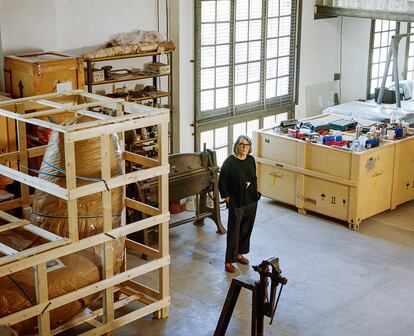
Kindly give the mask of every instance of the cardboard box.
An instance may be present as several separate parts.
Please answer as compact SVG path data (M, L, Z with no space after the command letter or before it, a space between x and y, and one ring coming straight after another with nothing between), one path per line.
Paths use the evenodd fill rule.
M152 63L148 64L146 68L149 70L156 71L160 74L169 74L170 72L170 65L158 62L154 62L156 63Z

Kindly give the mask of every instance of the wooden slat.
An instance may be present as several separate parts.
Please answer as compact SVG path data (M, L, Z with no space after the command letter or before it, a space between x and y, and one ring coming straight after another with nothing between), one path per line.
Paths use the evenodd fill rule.
M101 150L100 154L101 158L101 178L106 181L111 178L111 135L105 135L100 138L101 146ZM113 267L113 250L112 241L102 243L102 247L103 253L101 254L102 262L102 279L110 279L113 275L114 272ZM104 289L103 302L103 322L109 324L113 323L114 317L114 289L112 286ZM103 231L108 232L112 230L112 199L110 190L103 190L102 195L103 221Z
M168 110L164 112L154 112L155 116L150 116L143 118L139 118L135 115L131 114L127 116L116 117L110 120L101 120L88 123L83 123L75 126L71 126L67 128L70 135L70 141L78 141L87 139L91 137L91 130L87 128L93 128L93 136L100 136L127 131L133 129L141 128L155 125L162 121L168 120L169 114L167 114ZM127 119L128 118L137 118L135 119L129 120L122 122L118 120ZM81 130L79 127L86 128Z
M102 106L102 102L89 102L91 103L87 103L78 105L67 106L48 110L37 112L32 112L24 115L25 120L26 119L37 118L37 117L50 116L58 114L70 112L75 113L79 110L88 108Z
M0 243L0 253L1 253L7 256L13 255L17 253L18 253L18 251L2 243ZM0 256L0 262L4 257L2 259Z
M16 104L28 102L40 99L58 98L58 97L74 95L79 94L81 94L85 91L81 90L72 90L71 92L53 93L46 94L34 96L15 99L2 102L0 102L0 107L2 106L6 106L12 104Z
M19 168L20 172L24 174L28 174L28 160L27 145L26 124L21 121L17 122L18 137L18 141L19 161ZM26 207L30 205L30 201L29 197L30 191L28 186L24 184L20 184L20 190L22 202L22 207ZM25 111L25 107L24 104L17 106L17 113L24 116Z
M68 190L65 189L55 184L39 178L24 174L14 169L8 167L4 165L0 165L0 174L15 180L24 184L36 188L34 189L39 189L45 192L53 195L62 199L68 200Z
M0 115L19 121L22 121L27 123L44 127L50 129L58 131L64 133L66 132L66 127L43 120L37 119L27 119L23 116L18 115L18 114L1 109L0 110Z
M125 200L125 206L144 213L151 216L160 214L161 210L157 208L138 201L126 197Z
M169 214L163 214L147 218L131 223L126 226L114 229L108 233L102 233L81 240L74 244L70 244L53 249L53 251L48 251L32 256L28 256L9 264L0 266L0 277L17 272L24 269L31 267L42 262L46 262L90 247L98 245L106 241L116 238L157 225L162 222L169 220ZM56 244L57 242L46 243L49 244ZM26 251L21 251L19 255L24 253ZM1 260L8 257L3 257Z
M19 221L8 223L9 224L0 225L0 232L3 232L11 230L16 228L21 227L25 225L30 224L30 222L26 220L19 220Z
M69 135L65 134L64 139L65 160L66 182L66 187L68 190L68 192L76 188L76 167L75 144L68 141L67 136ZM68 223L69 239L74 242L79 240L78 217L77 199L76 198L72 199L68 199L67 203L68 217Z
M168 201L169 189L169 181L168 174L164 174L158 177L158 204L162 213L168 213L169 206ZM159 150L159 156L161 165L168 165L168 123L162 123L157 126L160 133ZM163 258L169 256L169 221L160 223L158 235L160 253ZM159 279L160 295L163 300L169 297L169 265L166 265L159 270ZM166 318L169 314L169 308L166 306L155 314L155 318Z
M154 298L157 299L161 299L160 293L153 289L138 283L134 280L130 280L125 282L125 285L134 289L144 294Z
M123 175L111 178L106 181L106 185L102 180L102 182L97 182L82 186L72 190L68 190L69 199L73 199L78 198L100 192L106 190L106 186L110 189L112 189L123 186L140 181L146 180L163 174L168 174L169 170L169 166L163 165L165 166L161 166L133 172Z
M117 319L111 324L102 326L86 332L79 336L100 335L116 329L137 319L141 318L166 307L170 304L170 298L168 297L164 299L153 303L142 308L136 310Z
M159 258L161 255L159 251L155 249L137 242L131 240L127 238L125 241L125 247L133 250L136 252L148 255L149 256L155 258Z
M125 150L123 159L132 162L136 164L140 164L146 167L156 167L160 165L160 162L159 164L158 160L153 159L140 155L130 152L126 151Z
M55 241L62 240L63 238L53 233L43 229L39 227L32 224L27 224L29 225L24 226L24 229L37 235L44 238L49 241Z
M48 284L46 268L46 263L41 263L35 267L35 287L37 303L39 304L43 304L48 302ZM38 327L40 336L50 336L50 314L48 311L42 313L37 316L38 322Z
M55 248L69 245L70 241L66 238L62 238L61 240L54 241L47 243L21 251L17 251L17 253L0 258L0 267L10 267L9 265L12 263L17 263L20 261L24 262L27 258L34 257L43 252L55 249ZM37 263L32 264L28 267L33 266ZM54 259L52 256L49 260ZM15 272L11 271L10 274Z

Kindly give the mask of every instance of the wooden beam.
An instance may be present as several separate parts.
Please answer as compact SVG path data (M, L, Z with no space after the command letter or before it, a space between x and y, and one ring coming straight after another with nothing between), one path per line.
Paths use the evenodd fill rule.
M157 208L138 201L126 197L125 200L125 206L144 213L151 216L160 214L161 210Z
M49 298L48 289L48 284L46 268L46 263L41 263L35 267L35 285L36 299L38 304L43 304L47 303ZM43 312L37 316L38 323L38 327L40 336L50 336L50 314L48 310L47 312Z
M17 253L5 256L0 258L0 267L8 267L12 264L21 262L25 262L26 259L32 257L36 258L37 255L47 251L53 250L58 247L67 247L70 243L69 239L63 238L60 240L50 242L24 250L20 251L16 251ZM29 266L29 267L37 265L35 263ZM49 260L55 259L52 256ZM9 274L14 273L12 270Z
M30 224L30 222L26 220L18 220L20 221L13 222L6 224L0 226L0 232L3 232L11 230L25 225Z
M107 188L112 189L124 186L136 182L145 180L164 174L168 174L169 170L169 166L167 165L136 171L123 175L118 176L107 180L106 184L102 181L97 182L82 186L72 190L68 190L69 199L74 199L104 191Z
M64 133L66 133L66 127L50 122L44 120L36 119L27 119L23 116L18 115L18 114L1 109L0 110L0 115L9 118L19 121L22 121L27 123L44 127L50 129L58 131Z
M155 167L160 166L160 164L157 160L140 155L127 151L126 150L123 154L123 158L124 160L132 162L136 164L140 164L146 167Z
M76 167L75 144L68 141L67 136L69 135L65 134L64 139L65 162L66 180L66 187L68 192L69 192L77 187L76 180ZM74 199L68 199L67 203L68 219L68 225L69 239L74 242L79 241L78 215L77 200L75 197Z
M155 249L140 243L131 240L127 238L126 237L125 244L126 248L128 248L134 250L135 252L142 253L154 258L160 258L161 255L159 251Z
M105 181L111 178L111 135L105 135L100 138L101 146L100 158L101 160L101 178ZM102 252L101 256L102 260L102 279L109 279L114 275L113 264L113 248L112 241L108 241L101 244ZM111 190L103 190L102 195L103 223L103 232L107 233L112 230L112 195ZM111 324L114 320L114 288L112 286L105 289L103 295L103 322L106 324Z
M136 310L130 313L118 318L111 324L107 325L103 325L100 327L86 332L80 335L81 336L97 335L101 335L116 329L137 319L141 318L150 314L158 310L168 306L170 303L170 298L168 298L155 302L142 308Z
M79 94L81 94L85 91L81 90L73 90L69 92L56 93L52 93L34 96L15 99L9 101L0 102L0 106L10 105L10 103L14 104L18 104L28 102L35 100L42 99L57 98L63 96L69 96Z
M152 297L155 299L161 299L160 293L157 291L151 288L138 283L134 280L129 280L125 282L124 285L151 297Z
M7 256L13 255L17 253L18 253L18 251L2 243L0 243L0 253L1 253ZM5 257L0 257L0 261L1 260Z
M156 115L139 119L137 116L131 115L116 117L109 120L102 120L85 123L68 127L69 141L78 141L91 138L91 130L88 128L93 128L93 137L102 136L108 134L118 133L134 129L146 127L155 125L162 121L168 120L169 115L165 113L153 113ZM81 126L89 129L79 129L78 126ZM120 121L124 119L130 119L132 118L136 118L131 120Z
M69 191L55 184L42 179L25 174L14 169L8 167L4 165L0 165L0 174L15 180L24 184L35 188L63 199L68 200L68 193Z
M61 237L53 233L43 229L39 227L32 224L27 224L29 225L24 226L24 229L37 235L49 241L58 241L63 239L63 237Z

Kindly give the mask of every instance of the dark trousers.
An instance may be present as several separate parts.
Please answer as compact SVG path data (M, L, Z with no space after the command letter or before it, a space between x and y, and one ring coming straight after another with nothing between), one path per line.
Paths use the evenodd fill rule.
M237 261L237 254L248 254L250 247L250 239L256 215L257 207L257 202L245 206L237 208L231 205L229 207L227 234L227 244L225 260L226 263L232 263Z

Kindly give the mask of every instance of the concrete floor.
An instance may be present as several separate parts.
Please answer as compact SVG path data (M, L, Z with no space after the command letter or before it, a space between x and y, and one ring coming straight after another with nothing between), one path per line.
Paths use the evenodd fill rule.
M414 202L405 204L392 211L386 212L363 221L359 231L350 231L345 224L315 215L300 216L294 209L264 198L260 202L257 220L253 231L251 252L248 256L253 266L272 256L279 257L282 271L289 281L283 290L274 322L270 327L265 319L265 335L347 336L370 335L414 335L414 321L412 317L414 305ZM171 297L170 318L163 320L152 320L150 316L134 322L118 330L115 335L163 335L174 336L195 335L213 335L233 274L225 273L223 262L226 236L215 234L215 224L207 219L204 228L186 224L170 230L171 261ZM250 293L243 290L231 321L227 335L250 335L250 322L251 302ZM248 266L239 265L236 275L244 274L257 279L257 274ZM151 274L140 281L152 283L156 280L155 274ZM222 211L223 224L227 222L227 212Z

